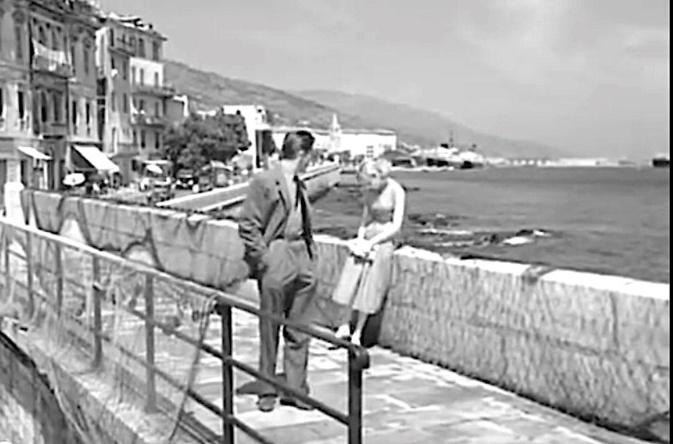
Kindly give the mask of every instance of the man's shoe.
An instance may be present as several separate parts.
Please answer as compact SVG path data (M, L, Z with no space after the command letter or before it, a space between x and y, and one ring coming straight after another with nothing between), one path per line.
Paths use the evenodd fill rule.
M294 407L300 410L307 411L314 410L314 407L300 400L293 398L281 398L280 403L281 405Z
M270 412L274 410L276 402L276 397L274 396L262 396L258 399L257 404L257 406L260 411L265 412Z

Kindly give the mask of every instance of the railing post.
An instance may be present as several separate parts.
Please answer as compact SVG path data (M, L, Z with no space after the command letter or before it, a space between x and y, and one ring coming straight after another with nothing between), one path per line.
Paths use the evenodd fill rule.
M234 425L232 421L234 410L234 406L233 397L234 393L233 380L233 368L231 362L233 350L232 311L232 307L224 303L220 303L217 310L221 318L222 350L223 359L222 366L223 396L223 404L222 408L223 412L222 422L223 430L223 444L235 444Z
M3 256L6 261L6 256L4 253L7 248L8 240L7 231L8 227L5 225L2 231L2 235L0 241L1 242L0 247L3 253ZM9 304L9 283L5 275L5 280L2 289L3 294L0 297L0 303L4 299L6 304ZM3 318L4 317L0 316L0 330L2 330L3 324ZM7 267L9 263L5 262L5 267Z
M26 230L26 246L25 250L26 264L26 284L28 300L27 319L32 319L36 312L36 305L34 295L34 273L32 247L32 234L30 230Z
M145 313L146 319L145 323L146 343L146 373L147 389L146 412L153 412L156 408L156 396L155 365L155 348L154 325L155 318L154 313L154 306L153 277L147 273L145 276L145 290L144 294L145 304Z
M102 356L103 352L102 347L102 290L100 287L100 262L98 258L94 256L92 259L92 264L93 316L94 352L93 364L94 368L98 368L102 362Z
M5 234L4 250L3 252L4 256L5 268L5 282L7 295L8 299L11 295L12 279L11 275L10 256L10 251L12 239L12 230L10 226L6 225L3 230Z
M358 350L350 349L348 353L348 417L349 421L348 428L348 444L362 444L362 406L363 384L363 370L369 367L370 363L369 355L365 349L359 348Z
M63 305L63 288L64 284L63 273L63 261L62 254L63 250L60 244L56 242L53 243L55 250L55 268L54 272L56 279L56 303L57 317L60 318L61 316Z

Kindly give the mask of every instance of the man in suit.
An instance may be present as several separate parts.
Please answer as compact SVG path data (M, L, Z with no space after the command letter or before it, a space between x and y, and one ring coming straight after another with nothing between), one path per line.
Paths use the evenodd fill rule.
M239 234L245 246L245 259L258 283L261 310L270 312L296 322L309 323L308 317L316 286L313 263L313 244L309 204L304 185L299 176L307 168L315 139L309 131L295 131L287 134L282 145L279 162L269 169L255 176L250 183L248 193L239 218ZM283 335L285 344L283 365L288 386L308 395L307 370L310 336L289 328L283 328ZM269 378L274 378L275 374L279 337L279 324L259 318L260 344L259 371ZM262 411L269 412L275 408L277 393L271 385L262 383L257 406ZM310 406L296 399L282 395L280 404L289 405L305 410L311 410Z

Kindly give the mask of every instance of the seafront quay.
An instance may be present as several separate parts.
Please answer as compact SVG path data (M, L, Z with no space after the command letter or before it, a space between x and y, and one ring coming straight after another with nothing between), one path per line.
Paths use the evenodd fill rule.
M204 213L223 210L227 213L235 214L235 209L243 202L247 188L247 181L223 188L216 188L210 191L194 194L190 194L161 202L157 203L156 207L190 211L197 211ZM323 192L328 190L338 182L339 173L341 169L337 164L330 162L321 162L308 168L301 178L309 185L309 191L313 199ZM233 212L225 210L233 208Z
M527 265L488 261L448 259L420 250L401 248L395 255L392 289L380 314L368 328L380 346L370 349L370 366L364 373L362 414L364 442L585 443L632 443L639 441L621 436L557 412L562 410L584 418L633 430L642 430L662 421L670 408L670 366L669 285L561 270L540 270ZM113 273L108 270L107 286L129 286L130 291L109 292L104 301L118 301L130 292L143 299L153 287L153 297L139 303L138 311L150 301L154 315L174 324L175 333L196 337L204 324L193 316L210 301L209 293L218 288L254 304L256 296L251 283L235 284L231 278L240 274L242 250L234 222L166 209L141 207L37 191L24 191L22 213L30 229L3 220L4 243L33 261L33 269L48 266L58 234L83 247L79 253L106 261L100 250L128 259ZM22 303L18 323L3 323L3 329L38 365L47 366L66 400L70 387L85 406L84 413L102 413L110 398L99 384L110 379L83 371L69 352L43 347L18 327L37 322L20 314L36 312ZM254 396L240 394L235 397L235 415L276 442L346 443L344 428L326 421L318 412L300 412L284 407L266 416L254 410ZM183 381L194 380L194 392L217 406L227 397L222 388L222 359L205 357L199 361L197 375L189 375L199 353L194 348L171 346L165 328L152 343L155 364L167 366L166 372ZM316 341L312 349L311 380L315 398L342 410L348 397L344 386L348 366L343 352L330 350L324 341ZM318 236L318 255L322 324L334 325L337 311L326 301L347 253L343 242L332 237ZM113 302L90 321L117 333L116 342L144 356L148 348L138 324L120 316L112 326ZM152 414L143 412L144 398L138 408L114 406L112 417L141 442L152 442L152 432L167 427ZM256 358L256 320L251 315L233 313L233 348L238 359L254 367ZM7 298L11 279L22 280L28 289L49 288L44 278L21 272L19 259L4 260L3 298ZM186 408L191 418L215 435L222 433L222 421L191 401ZM98 359L123 364L126 383L146 372L106 346L100 346ZM127 271L137 262L174 280L170 286L151 285ZM77 270L74 258L58 262L71 280L84 282L105 268L101 264ZM216 314L205 323L204 343L216 348L225 332ZM186 391L175 393L157 382L154 395L172 399L175 406ZM96 305L97 295L86 290L85 307ZM67 285L59 291L66 303L75 289ZM517 393L557 409L546 408L511 393ZM251 381L235 373L235 387ZM119 436L104 442L125 442ZM167 416L175 421L177 407ZM15 298L23 294L16 289L10 295Z

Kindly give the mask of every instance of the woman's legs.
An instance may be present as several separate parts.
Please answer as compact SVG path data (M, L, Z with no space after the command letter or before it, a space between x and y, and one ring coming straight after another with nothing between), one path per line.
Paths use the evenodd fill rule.
M349 255L342 269L339 279L332 297L333 302L342 307L349 307L348 313L346 318L342 325L337 330L335 335L343 340L351 337L350 326L350 321L352 314L351 308L353 300L358 290L362 276L366 267L366 263L358 258Z
M368 313L361 311L357 311L357 319L356 326L354 331L351 336L350 327L350 323L348 320L338 328L335 334L338 338L344 339L351 338L351 342L357 345L361 345L362 335L365 325L369 315ZM350 319L350 316L347 318Z
M368 318L368 313L362 311L358 311L358 316L355 330L352 335L351 342L356 345L361 345L362 339L362 334L365 325Z

